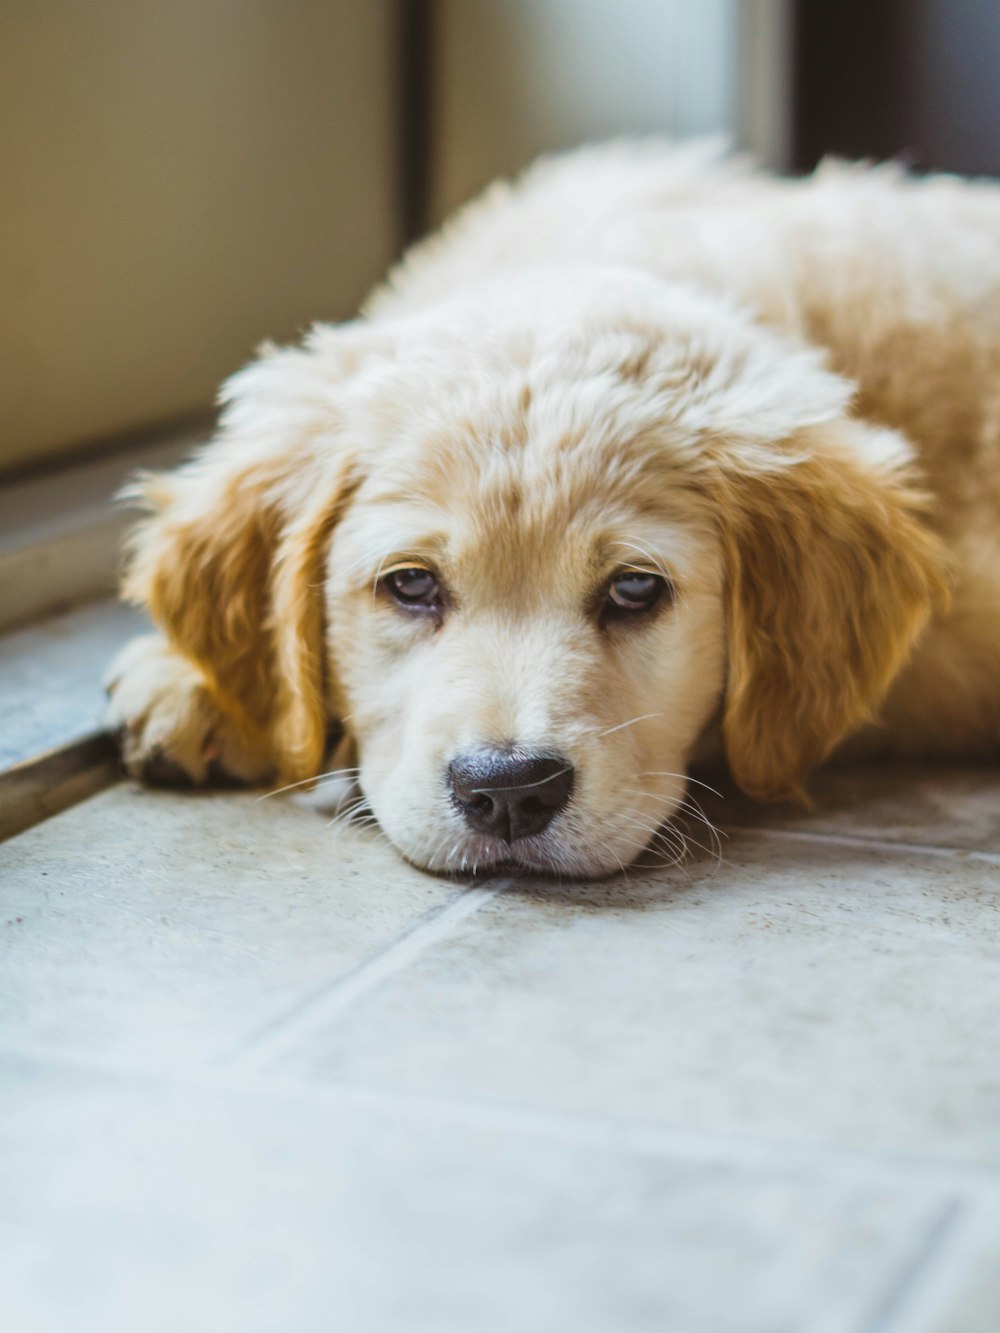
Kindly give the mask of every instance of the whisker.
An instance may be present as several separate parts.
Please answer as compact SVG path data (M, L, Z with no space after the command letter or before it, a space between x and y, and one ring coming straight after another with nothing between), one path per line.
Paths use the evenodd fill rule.
M708 784L694 778L687 774L679 773L668 771L648 771L633 774L632 777L639 778L650 776L660 776L676 778L685 782L689 782L704 788L721 799L725 799L724 795Z
M663 803L671 801L675 799L671 794L659 792L650 792L644 789L636 788L621 788L622 793L636 795Z
M661 711L639 716L613 726L597 734L597 739L599 739L636 724L642 721L664 716L662 709Z
M625 880L626 886L630 887L631 883L624 863L611 846L606 842L600 839L596 839L597 844L610 854L618 864Z
M678 808L704 824L717 844L721 856L721 842L722 838L728 839L729 835L719 828L708 818L703 810L694 798L689 797L678 804Z
M533 787L538 787L573 770L573 765L568 765L562 769L536 782L523 784L519 783L511 786L492 786L480 789L469 789L475 794L489 794L496 791L518 791Z
M367 806L367 798L362 796L350 804L340 811L327 823L327 827L332 827L338 823L345 824L350 821L351 817Z
M653 825L628 815L620 815L619 818L629 823L650 835L650 843L661 842L672 849L683 845L683 836L680 831L668 825ZM674 844L667 833L676 833L681 840L681 844Z
M717 839L728 838L729 835L717 827L707 815L700 803L691 793L686 793L677 808L687 812L704 824L713 832Z
M317 784L330 781L348 776L356 776L361 770L357 768L345 768L330 771L297 781L267 792L257 797L257 801L261 801L294 789L310 784Z
M715 826L705 813L693 795L687 793L675 806L675 811L683 811L704 825L710 836L712 846L706 847L688 834L687 838L674 822L669 822L664 826L673 828L678 836L712 856L720 865L727 864L723 853L722 838L728 838L727 834ZM664 794L650 793L643 789L625 788L624 792L664 801L671 799ZM663 776L677 777L680 775L664 772ZM649 774L656 777L661 774Z
M683 845L666 842L660 842L656 839L652 839L643 847L638 859L647 858L652 858L654 863L670 869L682 867L686 854L686 849Z
M707 847L692 836L690 832L684 832L674 823L672 826L679 836L684 839L685 843L689 843L703 851L714 859L719 867L730 864L722 854L721 843L717 846Z
M673 819L655 827L647 820L636 817L638 812L632 811L621 814L619 818L651 835L647 846L657 850L661 847L670 848L672 856L672 864L679 865L688 857L691 846L698 848L714 859L719 866L728 864L723 855L718 830L702 815L701 820L706 824L713 838L713 846L707 847L683 829Z

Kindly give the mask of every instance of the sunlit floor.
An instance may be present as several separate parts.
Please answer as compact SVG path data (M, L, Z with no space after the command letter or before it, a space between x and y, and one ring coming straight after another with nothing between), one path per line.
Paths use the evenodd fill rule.
M721 859L705 850L682 868L647 867L598 885L443 881L412 870L372 831L331 832L316 811L251 795L178 796L117 786L0 846L0 1048L3 1052L0 1256L3 1327L13 1333L329 1333L980 1333L1000 1329L1000 772L835 773L819 782L817 814L760 813L732 799L712 810L724 830Z

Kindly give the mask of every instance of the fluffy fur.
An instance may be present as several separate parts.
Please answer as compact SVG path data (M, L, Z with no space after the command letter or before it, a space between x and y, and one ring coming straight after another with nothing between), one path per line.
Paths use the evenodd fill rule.
M163 756L195 783L220 770L244 781L300 782L321 773L330 723L345 731L336 765L348 765L385 831L408 858L433 870L512 863L527 869L601 875L633 859L683 802L687 764L721 746L736 782L756 798L801 796L808 771L845 743L860 753L995 756L1000 730L1000 187L829 163L805 181L776 180L709 147L619 143L540 162L513 186L497 185L403 261L353 324L316 328L298 349L271 349L227 384L219 436L185 468L140 486L151 514L133 534L124 594L149 610L161 633L130 644L113 671L112 719L125 729L127 762L138 773ZM572 801L545 831L508 846L468 828L447 793L447 763L471 747L507 744L558 751L576 767ZM610 577L629 567L670 576L676 601L630 624L602 625L594 608ZM449 598L443 620L405 614L384 593L383 571L402 562L433 568Z

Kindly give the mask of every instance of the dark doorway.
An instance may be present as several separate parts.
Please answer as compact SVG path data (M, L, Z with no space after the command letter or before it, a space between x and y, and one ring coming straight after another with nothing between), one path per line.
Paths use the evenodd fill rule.
M827 152L851 158L898 158L921 170L944 170L1000 176L1000 4L995 0L796 0L794 6L793 167L807 171Z

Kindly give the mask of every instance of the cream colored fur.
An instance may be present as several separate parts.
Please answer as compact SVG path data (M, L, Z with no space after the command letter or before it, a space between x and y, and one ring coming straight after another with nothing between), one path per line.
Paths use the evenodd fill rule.
M343 721L342 764L357 755L359 785L389 837L415 863L444 870L509 861L529 869L600 875L633 859L683 802L688 762L720 743L736 781L761 799L800 795L809 770L844 745L864 753L995 756L1000 746L1000 186L831 164L804 181L778 181L705 145L608 144L537 164L515 186L497 185L404 260L353 325L317 328L299 349L271 349L229 382L219 438L188 466L143 487L152 514L134 534L125 594L149 608L165 638L130 647L116 668L111 710L134 772L164 753L196 782L207 777L206 756L243 780L303 781L321 772L329 723ZM546 831L506 849L468 829L446 793L445 769L457 752L506 743L557 751L575 765L574 797ZM608 629L595 608L614 573L630 566L670 576L677 599L646 618ZM435 623L400 611L384 593L384 571L403 562L432 568L450 595L446 614Z

